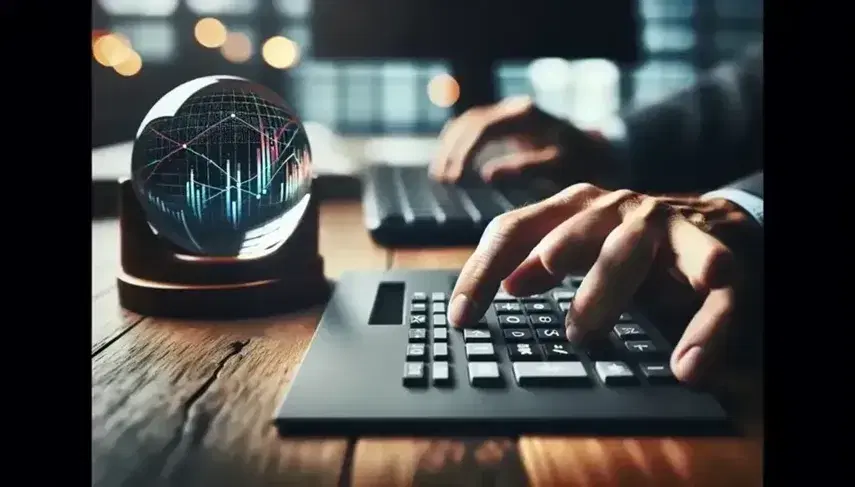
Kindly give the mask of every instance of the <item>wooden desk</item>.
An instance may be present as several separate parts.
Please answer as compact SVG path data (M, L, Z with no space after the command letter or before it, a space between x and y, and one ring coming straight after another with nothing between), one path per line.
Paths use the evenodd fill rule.
M279 485L334 486L428 485L445 486L501 485L566 486L757 486L762 483L761 434L745 439L622 438L618 439L578 438L407 439L333 438L318 440L281 440L269 420L311 339L321 311L242 322L182 322L142 317L119 309L114 282L118 253L116 221L93 222L92 425L92 460L93 486L246 486ZM322 204L320 244L328 275L334 278L346 270L397 267L460 268L471 249L388 251L373 245L364 229L358 202L332 202Z

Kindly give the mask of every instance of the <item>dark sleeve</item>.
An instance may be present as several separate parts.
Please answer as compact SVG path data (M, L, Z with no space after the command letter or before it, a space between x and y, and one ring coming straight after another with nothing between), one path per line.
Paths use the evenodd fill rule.
M625 114L626 136L622 149L626 165L624 172L628 188L642 192L686 192L705 191L719 187L762 168L763 57L762 44L751 47L740 59L720 65L706 73L696 84L662 102Z

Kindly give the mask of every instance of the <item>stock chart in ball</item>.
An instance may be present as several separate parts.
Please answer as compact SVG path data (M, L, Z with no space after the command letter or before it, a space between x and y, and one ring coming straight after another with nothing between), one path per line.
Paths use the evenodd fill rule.
M211 76L190 81L170 91L154 105L140 127L134 145L132 164L132 184L151 226L157 234L189 253L212 256L250 256L268 253L286 241L300 220L310 198L311 174L311 153L307 136L295 113L271 90L244 79L224 76Z

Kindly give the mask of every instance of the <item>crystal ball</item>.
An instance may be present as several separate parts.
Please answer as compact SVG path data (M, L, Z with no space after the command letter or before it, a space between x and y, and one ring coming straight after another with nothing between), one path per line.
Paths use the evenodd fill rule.
M191 255L226 257L251 257L265 255L280 247L292 234L308 205L312 175L311 154L308 138L295 112L272 90L245 79L229 76L208 76L183 83L166 94L151 108L138 129L133 147L131 180L134 191L145 212L149 225L157 235Z

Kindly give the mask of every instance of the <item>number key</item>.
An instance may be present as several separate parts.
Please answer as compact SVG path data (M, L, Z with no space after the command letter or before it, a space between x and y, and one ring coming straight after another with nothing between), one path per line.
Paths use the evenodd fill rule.
M524 304L525 311L529 313L548 313L553 311L552 307L549 303L545 302L528 302Z
M502 328L525 328L528 326L525 319L525 316L521 315L498 315L499 323Z
M529 316L529 321L533 327L540 328L553 328L559 325L559 320L555 315L549 314L538 314Z
M536 330L537 337L540 341L551 342L559 342L566 341L566 335L564 331L556 328L541 328Z

